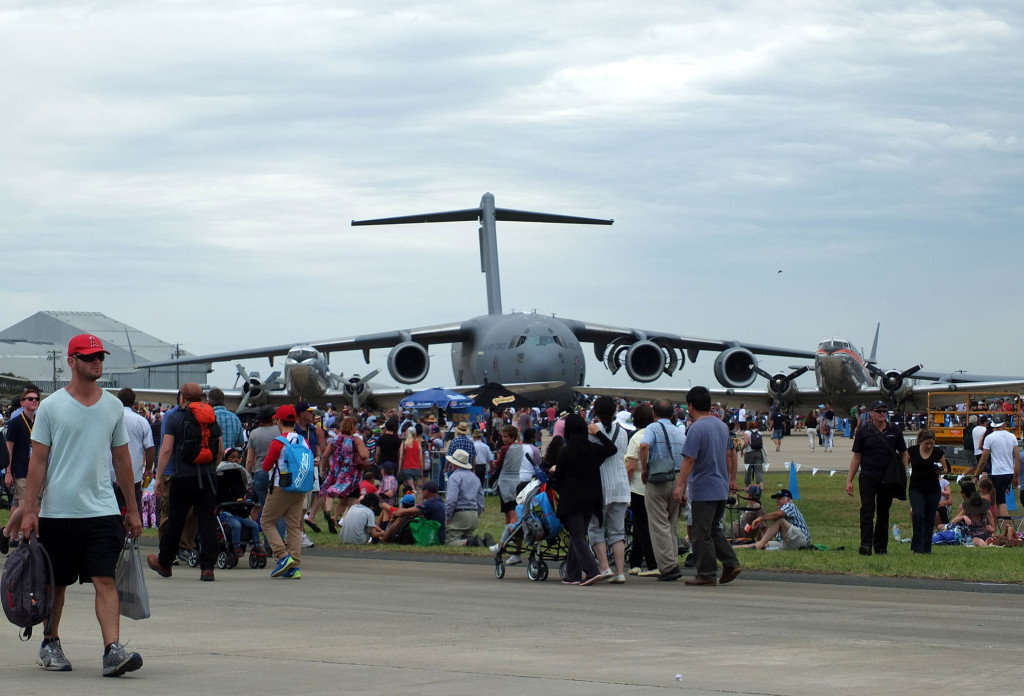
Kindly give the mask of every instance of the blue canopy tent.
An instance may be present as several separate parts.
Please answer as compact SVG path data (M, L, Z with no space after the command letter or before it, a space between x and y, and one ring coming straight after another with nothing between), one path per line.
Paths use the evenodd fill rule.
M442 409L455 408L465 408L472 405L473 399L460 393L440 388L433 388L409 395L401 400L400 405L401 409L422 410L434 408Z

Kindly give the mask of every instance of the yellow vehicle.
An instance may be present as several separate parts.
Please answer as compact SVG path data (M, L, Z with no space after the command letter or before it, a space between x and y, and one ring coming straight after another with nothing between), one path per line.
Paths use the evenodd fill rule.
M965 434L969 435L974 426L969 424L971 416L987 415L991 417L998 414L1006 418L1006 430L1013 433L1019 442L1022 435L1021 401L1020 394L1012 392L973 392L965 390L957 392L928 393L927 427L936 433L936 444L944 449L951 468L951 474L972 473L976 465L973 455L973 445L965 449ZM1006 411L1007 402L1012 409Z

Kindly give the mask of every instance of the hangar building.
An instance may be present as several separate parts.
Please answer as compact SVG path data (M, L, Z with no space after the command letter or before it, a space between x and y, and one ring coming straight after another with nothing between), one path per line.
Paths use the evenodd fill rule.
M83 333L90 333L99 337L110 354L105 361L102 386L117 388L124 387L162 389L176 389L184 382L191 381L204 384L211 369L209 364L188 365L136 370L134 364L164 360L189 354L173 345L98 312L40 311L0 332L0 373L9 374L36 383L46 394L67 385L70 377L65 354L69 340L74 336Z

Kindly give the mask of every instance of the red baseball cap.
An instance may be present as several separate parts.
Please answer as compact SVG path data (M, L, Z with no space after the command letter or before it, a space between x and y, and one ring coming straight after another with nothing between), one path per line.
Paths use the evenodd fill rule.
M297 417L295 407L291 405L283 405L276 410L274 417L279 420L287 422L293 422L297 420Z
M90 334L81 334L73 337L68 344L67 355L89 355L101 352L109 355L109 351L105 350L100 339L94 335Z

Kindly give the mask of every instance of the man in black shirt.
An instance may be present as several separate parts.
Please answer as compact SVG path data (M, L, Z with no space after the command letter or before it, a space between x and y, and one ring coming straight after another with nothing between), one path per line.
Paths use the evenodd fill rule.
M401 441L396 434L398 427L397 417L392 416L384 423L384 433L377 439L376 461L378 465L382 467L386 462L392 462L397 469L398 460Z
M852 448L852 456L846 489L848 495L853 496L853 480L859 469L859 490L861 499L860 518L861 543L859 549L860 555L871 555L873 547L875 554L886 554L889 535L889 512L893 499L892 490L882 481L895 454L899 453L902 465L905 469L910 459L901 429L887 422L888 407L883 401L877 400L870 405L870 422L865 426L857 429Z

